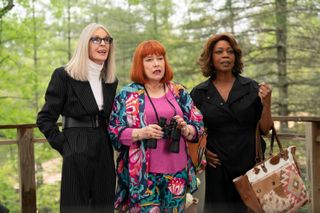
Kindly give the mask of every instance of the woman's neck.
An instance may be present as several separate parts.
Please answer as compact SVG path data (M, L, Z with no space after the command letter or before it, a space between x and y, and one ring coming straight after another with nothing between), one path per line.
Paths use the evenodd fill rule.
M89 59L88 62L89 60L88 65L88 70L96 72L99 72L100 73L102 69L104 64L98 64L95 62Z
M212 82L225 102L227 102L229 95L236 78L231 74L232 75L217 75L215 79L214 78Z
M149 91L156 91L161 89L162 91L163 87L163 83L156 81L158 82L148 82L143 85L149 90L147 91L151 90Z
M145 88L150 96L151 97L155 98L162 97L164 94L165 96L165 88L163 83L157 82L149 82L144 84Z
M230 73L222 74L221 73L217 75L216 76L213 80L213 83L219 84L219 83L223 84L224 83L233 83L235 79L235 76L234 75Z

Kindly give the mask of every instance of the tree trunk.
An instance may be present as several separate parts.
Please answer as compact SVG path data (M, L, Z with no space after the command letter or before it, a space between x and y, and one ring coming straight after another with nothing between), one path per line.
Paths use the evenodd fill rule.
M228 23L230 30L231 33L234 34L234 17L235 19L234 11L232 5L233 7L233 1L231 0L227 0L226 4L226 8L228 9L229 14Z
M70 24L71 20L71 14L70 10L71 10L70 4L70 0L67 0L67 29L68 27L67 31L67 35L68 49L68 61L70 61L71 57L71 22Z
M99 18L98 14L100 13L94 13L94 19L95 23L99 23ZM95 3L95 8L98 8L99 7L98 0L96 0Z
M152 8L151 10L153 18L153 35L155 38L156 40L158 37L158 17L157 2L156 0L152 0L151 8Z
M278 76L279 98L279 115L284 116L289 115L288 104L288 91L287 68L287 0L276 0L276 30L277 52L277 64ZM288 127L287 122L281 122L281 129L285 129Z
M34 101L35 113L38 113L39 109L39 98L38 85L39 87L38 78L38 53L37 28L37 23L35 11L35 0L33 0L32 3L32 10L33 28L33 51L34 69Z

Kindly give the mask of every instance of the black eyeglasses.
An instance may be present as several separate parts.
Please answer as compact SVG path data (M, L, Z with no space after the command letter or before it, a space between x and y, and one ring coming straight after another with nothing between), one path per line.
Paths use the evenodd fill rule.
M91 37L90 40L93 44L101 44L101 43L103 40L105 44L111 44L113 42L113 38L112 37L108 37L108 36L104 38L96 37Z

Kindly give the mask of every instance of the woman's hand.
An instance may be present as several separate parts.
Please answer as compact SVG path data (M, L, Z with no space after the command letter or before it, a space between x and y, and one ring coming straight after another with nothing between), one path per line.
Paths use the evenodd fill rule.
M184 119L178 115L174 116L174 118L175 118L178 125L177 126L180 130L181 128L181 133L187 140L191 140L193 137L195 133L194 131L195 131L193 126L189 125L188 125L186 121L184 121Z
M160 139L162 138L164 133L163 134L162 128L163 127L161 127L157 124L150 124L145 127L141 129L144 131L145 139Z
M212 152L207 149L205 153L206 155L206 159L208 164L213 167L215 168L219 165L221 165L221 162L218 155Z
M132 134L135 141L139 140L148 139L160 139L162 138L164 133L163 133L162 129L159 125L155 124L150 124L145 127L138 129L134 129Z
M272 91L271 86L267 84L264 82L263 82L259 84L259 90L258 94L261 100L261 102L264 107L267 106L265 107L270 107L271 105L271 95Z

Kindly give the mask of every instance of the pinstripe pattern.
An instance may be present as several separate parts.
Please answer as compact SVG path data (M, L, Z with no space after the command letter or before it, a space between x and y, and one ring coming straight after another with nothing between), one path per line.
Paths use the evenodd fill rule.
M73 207L76 212L87 210L83 207L92 206L90 213L91 212L112 212L113 208L115 181L114 166L111 162L113 161L111 152L113 150L105 143L106 139L99 138L99 140L90 140L89 143L92 142L94 146L88 146L89 148L88 152L84 153L82 152L69 154L69 150L67 150L68 144L65 145L64 150L63 166L62 171L61 196L61 212L71 212L70 206L77 206L78 208ZM84 139L79 138L78 143L86 143L86 138ZM104 134L104 129L100 128L100 135Z
M75 117L79 117L89 115L94 115L98 113L98 108L89 84L89 82L83 82L77 81L68 76L63 68L57 68L53 74L47 89L45 97L46 101L41 111L38 113L37 124L39 128L44 134L53 148L60 152L63 158L63 165L62 172L60 208L62 212L70 213L71 212L113 212L114 193L115 187L115 171L113 157L113 150L108 138L106 127L94 128L67 128L61 133L56 123L60 115ZM110 113L117 86L117 82L110 84L103 84L104 110L108 118Z

